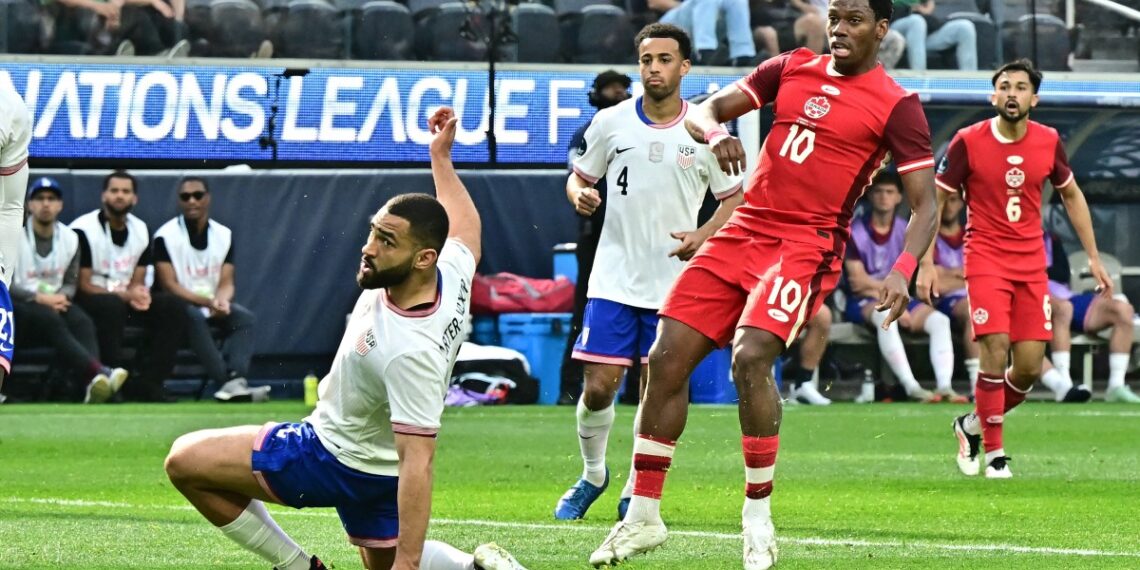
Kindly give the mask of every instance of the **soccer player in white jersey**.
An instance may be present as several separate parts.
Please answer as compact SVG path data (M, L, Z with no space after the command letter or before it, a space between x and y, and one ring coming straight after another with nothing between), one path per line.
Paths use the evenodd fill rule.
M32 129L30 113L21 97L11 89L0 87L0 386L10 370L15 341L13 307L8 288L13 277L22 237L21 232L24 215L24 200L28 179L27 161Z
M424 541L430 517L433 455L446 391L469 308L471 282L481 251L480 218L449 157L458 121L449 108L442 108L430 118L432 171L438 197L409 193L392 198L372 217L356 281L363 288L329 373L321 382L316 410L301 422L204 430L185 435L176 440L164 466L172 482L197 510L229 538L271 562L280 570L302 570L326 568L315 556L310 557L272 520L263 503L267 501L295 507L335 507L352 544L358 545L365 567L371 570L523 570L507 552L494 544L481 545L472 556L440 542Z
M742 177L724 174L707 145L696 144L685 129L684 120L691 107L680 96L680 83L690 68L691 41L685 31L673 25L654 23L643 28L635 38L644 95L597 112L586 132L566 187L567 197L580 215L589 215L602 203L594 184L604 175L608 182L608 205L588 289L583 328L572 355L584 364L584 389L577 408L577 428L584 469L580 479L560 498L554 511L557 519L580 519L610 483L605 459L608 436L614 420L614 397L634 357L645 363L656 336L657 312L684 264L708 237L721 227L742 199ZM722 202L711 219L697 228L697 216L707 189ZM620 519L633 491L632 478L628 478L617 507ZM642 366L642 386L647 369Z

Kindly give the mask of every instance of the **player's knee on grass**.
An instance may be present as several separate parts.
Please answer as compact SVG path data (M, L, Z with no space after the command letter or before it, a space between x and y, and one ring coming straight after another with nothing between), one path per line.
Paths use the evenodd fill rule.
M172 483L176 486L188 483L194 479L196 473L204 467L196 458L197 450L200 440L198 436L199 432L192 432L178 437L173 443L164 463L164 469Z
M739 333L734 342L732 358L732 373L738 392L749 391L754 392L759 389L765 389L770 385L774 388L774 379L771 373L773 363L782 351L784 347L783 341L769 332L755 329Z
M608 407L613 401L624 379L627 368L621 366L611 365L587 364L584 367L584 375L583 398L588 408L595 411Z

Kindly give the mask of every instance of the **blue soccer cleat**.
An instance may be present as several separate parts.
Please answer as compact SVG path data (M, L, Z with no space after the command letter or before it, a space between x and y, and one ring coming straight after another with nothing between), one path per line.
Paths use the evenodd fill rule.
M596 486L581 478L561 497L556 506L554 513L556 520L575 520L583 518L589 508L604 492L609 485L610 475L607 467L605 474L605 480L600 487Z

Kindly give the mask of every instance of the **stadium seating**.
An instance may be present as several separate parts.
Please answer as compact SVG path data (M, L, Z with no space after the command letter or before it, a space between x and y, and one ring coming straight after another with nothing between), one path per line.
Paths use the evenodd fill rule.
M980 69L989 69L997 66L997 43L1000 39L996 25L989 15L980 13L975 0L939 0L935 5L935 15L944 20L966 19L973 23L976 31L977 51L977 61ZM953 50L947 50L941 53L930 53L929 59L933 60L928 68L957 68L956 62L948 63L952 58Z
M1026 15L1020 17L1015 24L1006 24L1001 31L1005 59L1009 60L1021 57L1028 57L1034 59L1039 69L1046 71L1069 71L1070 37L1064 22L1055 16L1044 14ZM1036 25L1036 54L1033 53L1033 34L1032 29Z
M38 2L30 0L0 0L0 53L37 53L40 49L42 20Z
M341 15L333 5L323 0L290 0L278 25L275 44L281 57L327 59L342 59L346 53L345 48L343 20Z
M438 11L441 6L451 0L407 0L406 5L413 18L419 20L431 13Z
M212 0L209 7L209 32L207 36L211 56L222 57L248 57L257 50L260 43L267 38L267 32L260 8L251 0Z
M607 0L553 0L550 5L559 17L570 14L576 14L582 12L588 7L598 5L613 6L613 4Z
M373 0L363 4L359 11L352 14L352 57L357 59L380 60L407 60L413 58L414 36L414 27L411 14L403 5L387 0Z
M426 59L441 61L480 61L486 57L486 44L478 37L484 33L485 23L482 14L469 8L463 2L449 2L439 6L437 11L427 17L426 27L420 27L417 31L417 44L427 48ZM423 31L427 33L426 40L420 38Z
M561 55L560 29L557 17L553 9L545 5L536 3L526 3L516 6L512 16L512 25L515 33L518 37L517 50L517 61L527 63L552 63L560 61Z
M581 13L576 27L576 43L572 61L576 63L629 63L634 61L632 39L634 35L629 19L622 9L609 5L592 5L584 8ZM563 32L568 29L564 25Z

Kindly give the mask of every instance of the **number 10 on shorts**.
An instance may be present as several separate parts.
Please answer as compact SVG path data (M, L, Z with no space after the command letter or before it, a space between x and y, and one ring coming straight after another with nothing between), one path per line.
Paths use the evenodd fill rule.
M768 315L775 319L786 323L790 319L789 315L795 314L803 299L802 287L794 280L787 280L782 276L776 276L772 284L767 300L767 304L772 307L779 307L783 313L770 309Z

